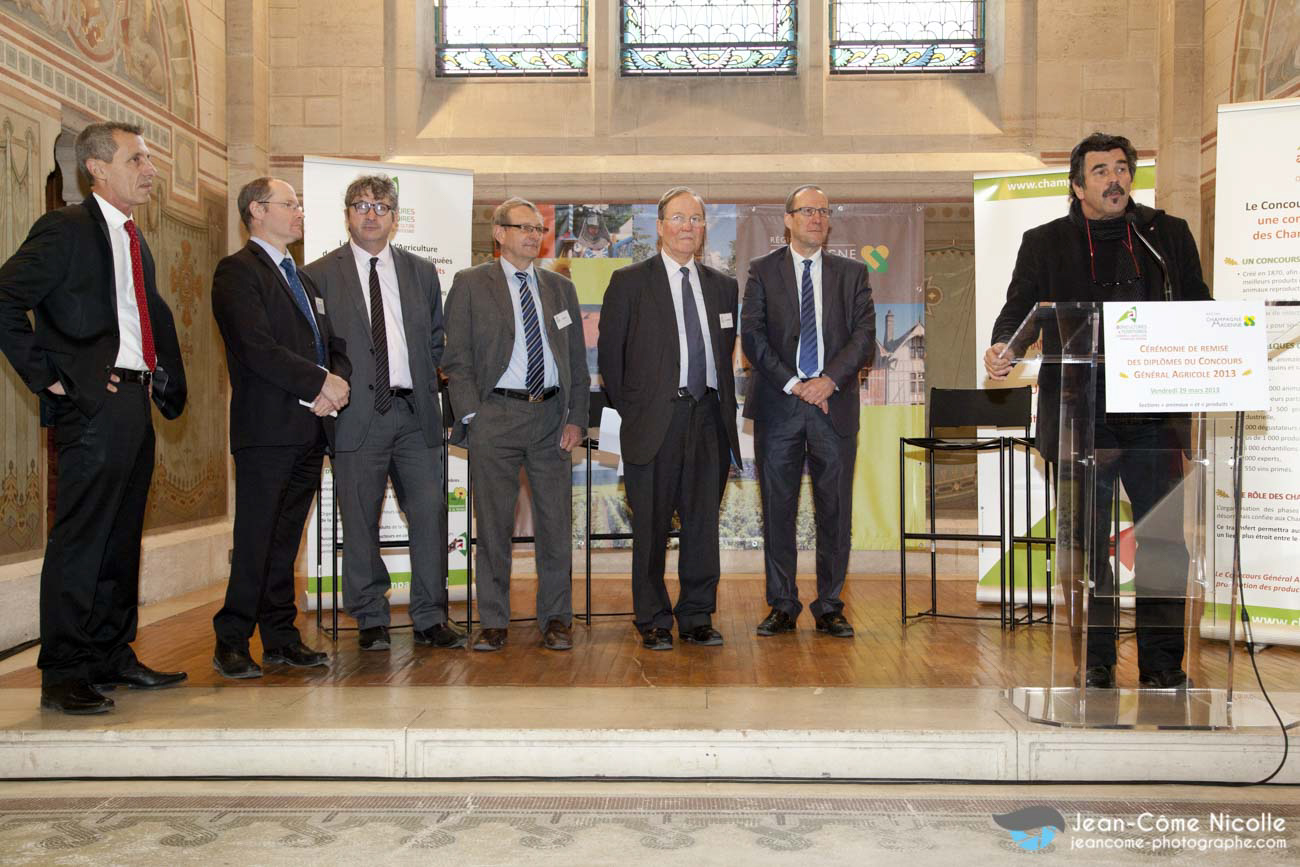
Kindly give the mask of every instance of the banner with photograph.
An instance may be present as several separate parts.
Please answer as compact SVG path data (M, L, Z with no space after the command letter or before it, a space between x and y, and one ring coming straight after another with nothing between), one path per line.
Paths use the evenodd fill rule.
M1300 644L1300 481L1300 320L1300 287L1300 109L1300 99L1219 105L1218 117L1213 282L1215 299L1293 303L1265 308L1269 340L1269 410L1246 414L1242 475L1241 564L1243 599L1250 612L1254 639L1262 643ZM1231 416L1213 416L1214 458L1209 486L1215 526L1213 565L1201 627L1202 635L1226 639L1230 627L1233 538Z
M348 242L343 197L348 185L363 173L390 176L399 188L398 230L390 243L431 260L436 265L444 297L456 272L471 265L473 178L472 172L377 162L308 156L304 158L302 200L305 206L304 265ZM332 475L327 464L322 481L319 533L316 504L308 520L307 564L308 580L305 607L314 608L317 587L321 587L325 607L331 604L335 559L329 547L329 528L335 526ZM463 450L452 449L446 489L449 503L448 550L449 581L453 598L463 598L467 571L465 493L467 463ZM406 547L383 549L381 553L392 580L390 604L405 605L409 600L410 564ZM390 483L386 493L380 520L380 539L387 542L406 542L407 528ZM343 521L337 521L336 545L343 543Z
M1069 189L1068 167L1007 173L981 173L974 176L973 196L976 257L975 353L976 379L982 388L1022 387L1028 385L1037 389L1037 348L1030 353L1030 360L1015 367L1007 380L994 383L986 378L982 361L996 319L1002 309L1024 231L1067 214ZM1019 451L1010 465L1010 484L1015 486L1016 513L1008 516L1008 534L1042 536L1046 533L1043 463L1034 452L1026 481L1023 451ZM998 453L990 452L980 454L977 465L978 509L978 533L999 533ZM1035 604L1045 603L1046 562L1041 545L1035 549L1032 564L1023 545L1017 545L1009 565L1014 567L1017 583L1017 603L1025 603L1032 586ZM995 604L1001 599L1000 574L1003 553L1009 546L1005 541L1002 545L980 544L976 601ZM1140 204L1154 206L1155 178L1154 160L1139 161L1130 196ZM1132 588L1132 557L1120 554L1119 577L1122 588ZM1121 506L1121 538L1132 533L1128 505ZM1028 533L1023 505L1027 482L1030 490L1030 510ZM999 435L995 430L985 430L980 436ZM1131 546L1121 546L1121 552L1131 550ZM1031 584L1023 582L1028 571Z

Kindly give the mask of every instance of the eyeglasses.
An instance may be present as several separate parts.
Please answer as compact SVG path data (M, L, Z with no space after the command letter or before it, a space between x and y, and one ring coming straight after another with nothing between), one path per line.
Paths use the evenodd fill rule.
M828 208L800 207L791 210L787 213L792 214L801 214L804 218L811 219L815 214L824 218L829 218L833 212Z
M270 200L257 200L262 204L274 204L289 208L291 210L300 212L304 210L304 206L298 202L289 202Z
M522 224L498 224L505 228L513 228L521 231L526 235L536 235L540 236L545 234L547 230L546 225Z
M664 221L670 224L675 228L679 228L688 223L693 227L698 227L706 224L706 217L699 215L692 215L688 217L681 214L675 214L671 216L666 217Z
M358 200L349 205L356 213L364 215L372 210L377 217L386 216L389 212L395 210L394 206L388 204L383 202L371 202L362 200Z

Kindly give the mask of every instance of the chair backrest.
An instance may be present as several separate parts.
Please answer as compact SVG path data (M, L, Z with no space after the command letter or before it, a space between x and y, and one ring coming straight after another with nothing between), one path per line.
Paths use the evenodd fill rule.
M930 389L929 421L928 428L930 436L934 436L934 430L942 428L1015 427L1023 428L1027 437L1031 421L1032 387L1026 386L1015 388L991 389L948 389L934 388Z

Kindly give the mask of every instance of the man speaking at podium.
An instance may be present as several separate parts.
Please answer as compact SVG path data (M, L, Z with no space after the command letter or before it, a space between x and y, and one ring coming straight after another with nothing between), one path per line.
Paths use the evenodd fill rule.
M1038 302L1198 301L1212 298L1203 280L1197 248L1186 221L1132 201L1130 196L1137 158L1129 139L1097 132L1084 139L1071 151L1069 213L1024 233L1005 301L983 361L990 379L1005 380L1013 363L1005 347L1017 328ZM1186 416L1151 416L1105 412L1104 378L1098 372L1095 408L1096 492L1094 558L1091 580L1085 687L1115 688L1116 638L1115 583L1108 556L1114 486L1120 479L1130 498L1137 538L1135 570L1139 684L1148 688L1187 688L1191 683L1182 669L1184 600L1189 557L1183 538L1181 455L1188 431ZM1040 372L1037 445L1045 460L1057 461L1058 417L1061 395L1059 366L1045 364Z

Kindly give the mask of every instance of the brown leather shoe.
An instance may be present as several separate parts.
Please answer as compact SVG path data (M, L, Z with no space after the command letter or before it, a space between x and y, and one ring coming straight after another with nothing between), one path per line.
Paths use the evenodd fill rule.
M551 620L544 631L542 641L544 647L550 650L563 651L572 649L572 642L571 627L559 620Z
M476 651L489 652L501 650L507 641L507 628L483 628L475 638L472 649Z

